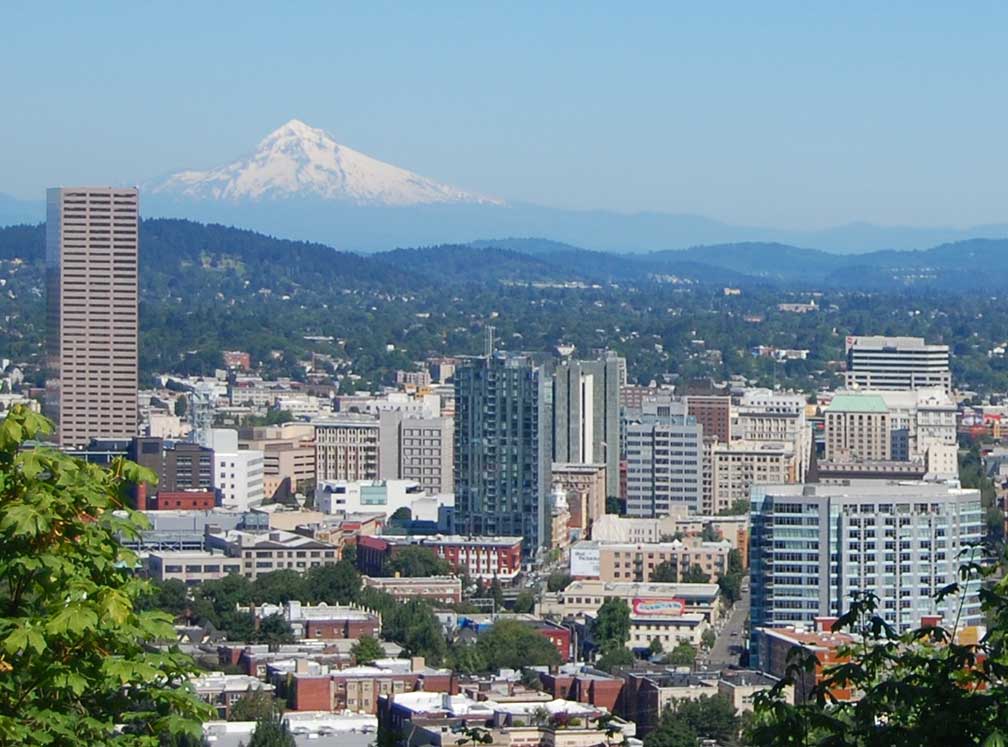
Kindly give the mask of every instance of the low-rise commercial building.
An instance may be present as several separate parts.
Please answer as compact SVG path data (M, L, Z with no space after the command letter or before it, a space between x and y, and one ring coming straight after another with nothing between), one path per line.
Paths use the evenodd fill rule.
M706 622L713 622L719 619L723 613L718 584L608 582L585 580L571 582L565 589L554 594L545 594L540 604L539 614L556 614L562 617L592 615L609 598L623 599L633 611L635 603L639 611L660 613L664 610L686 614L700 614Z
M289 623L296 638L313 640L358 639L365 634L378 638L381 631L381 614L355 606L318 604L309 605L293 600L282 605L266 604L256 606L251 609L257 621L273 615L280 615Z
M257 690L272 693L274 689L272 685L266 683L255 677L235 674L225 674L221 672L211 672L191 679L189 683L200 698L214 707L221 718L227 718L234 703L251 690Z
M462 583L460 578L452 576L414 577L393 577L389 578L364 576L363 581L365 587L374 589L387 593L399 601L406 601L417 598L424 599L445 604L455 604L462 601Z
M694 538L686 541L680 540L652 543L605 543L593 540L578 542L570 547L570 572L573 578L597 579L606 582L620 582L624 581L649 582L656 567L663 565L674 568L678 578L683 578L688 570L698 567L713 582L728 571L728 562L731 544L725 540L708 542Z
M221 554L197 550L198 551L155 551L148 554L144 564L148 577L159 582L174 580L180 581L188 585L197 585L207 581L217 580L231 574L241 575L241 561Z
M160 490L153 498L149 498L147 502L147 510L151 511L174 510L185 510L210 511L216 506L216 493L212 490L193 490L171 491Z
M380 660L370 665L349 667L341 670L312 672L303 666L283 677L286 694L295 711L345 712L377 714L379 698L417 691L452 694L458 690L452 670L427 667L422 657L410 659Z
M753 712L754 695L770 690L778 684L778 679L761 672L746 670L723 670L717 683L718 693L729 701L738 713ZM794 687L788 684L783 690L783 694L785 702L794 702Z
M637 723L637 734L644 737L656 728L663 712L677 701L684 700L697 700L703 697L711 697L718 694L716 679L703 678L695 674L680 672L664 666L648 671L628 671L621 675L625 682L622 693L621 712L625 718Z
M340 560L340 548L333 545L290 532L275 530L264 532L252 532L235 529L219 533L208 533L205 538L206 549L219 551L228 557L241 559L242 575L254 580L258 575L281 569L294 569L302 572L317 566L334 564Z
M440 509L454 506L454 496L450 494L429 495L421 484L413 480L378 480L356 481L328 480L317 484L315 491L315 507L326 514L369 513L382 513L387 519L401 509L409 509L411 519L437 523Z

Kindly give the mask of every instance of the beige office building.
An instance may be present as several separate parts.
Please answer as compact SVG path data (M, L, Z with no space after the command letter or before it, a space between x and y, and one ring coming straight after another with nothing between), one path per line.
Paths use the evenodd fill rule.
M825 410L826 462L859 462L888 461L891 457L890 413L883 399L877 395L837 394Z
M378 418L367 415L350 414L315 420L316 484L326 480L364 481L378 479L380 432Z
M47 265L47 378L46 410L57 424L57 441L63 447L84 447L93 438L129 438L137 435L138 421L138 240L139 228L138 189L82 188L50 188L47 193L46 257Z

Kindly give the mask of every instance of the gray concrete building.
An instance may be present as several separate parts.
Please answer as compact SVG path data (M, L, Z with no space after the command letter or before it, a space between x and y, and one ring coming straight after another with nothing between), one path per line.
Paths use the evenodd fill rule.
M634 517L659 517L668 515L674 507L683 507L693 513L701 512L703 492L703 428L694 417L687 415L686 403L667 397L644 398L640 416L626 424L627 500L626 515Z
M611 353L606 353L594 360L566 360L556 367L553 382L553 462L569 464L606 464L606 496L618 497L619 492L620 424L620 392L626 381L626 360Z
M392 480L416 480L429 495L452 493L454 485L454 455L453 451L454 421L452 417L416 417L398 410L386 410L379 414L379 479Z
M527 355L496 353L488 356L467 359L455 370L455 515L456 529L462 534L476 536L522 536L524 555L531 556L550 544L550 498L552 385L550 372Z

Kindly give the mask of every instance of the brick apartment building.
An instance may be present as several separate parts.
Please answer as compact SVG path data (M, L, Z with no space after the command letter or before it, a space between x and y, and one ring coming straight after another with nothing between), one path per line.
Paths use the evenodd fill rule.
M435 535L422 537L378 536L360 536L357 543L357 567L364 575L381 576L386 563L402 548L411 545L419 545L430 548L441 558L446 560L460 572L467 572L473 579L510 581L521 571L521 537L468 537L457 535Z

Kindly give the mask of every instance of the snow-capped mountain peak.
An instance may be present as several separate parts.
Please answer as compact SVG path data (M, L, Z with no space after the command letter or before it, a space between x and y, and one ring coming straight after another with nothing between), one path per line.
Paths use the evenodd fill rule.
M380 161L338 143L324 130L314 128L297 119L292 119L261 140L253 154L221 167L204 171L183 171L147 186L150 193L189 198L237 201L305 197L328 199L367 205L401 206L445 203L502 204L501 200L461 190Z

